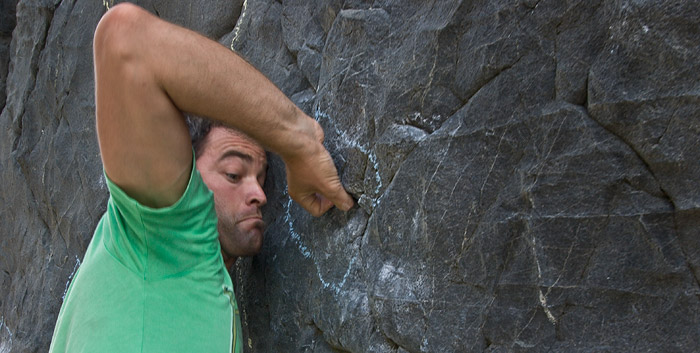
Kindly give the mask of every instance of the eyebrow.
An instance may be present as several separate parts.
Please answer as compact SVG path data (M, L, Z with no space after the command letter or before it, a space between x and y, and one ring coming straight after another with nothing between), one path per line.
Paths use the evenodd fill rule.
M253 161L253 157L251 155L241 152L237 150L227 150L219 159L220 161L229 158L233 157L237 157L242 159L248 162L252 162Z
M237 157L242 159L246 161L247 162L252 163L254 158L250 155L246 153L237 150L231 149L223 153L219 160L220 161L230 158ZM266 161L264 161L263 165L263 169L266 173L268 166L268 165Z

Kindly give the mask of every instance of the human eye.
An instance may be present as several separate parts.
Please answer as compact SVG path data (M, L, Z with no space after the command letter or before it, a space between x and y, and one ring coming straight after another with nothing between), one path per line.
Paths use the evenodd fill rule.
M235 183L239 182L241 178L240 175L233 173L226 173L227 180L228 178L231 182Z

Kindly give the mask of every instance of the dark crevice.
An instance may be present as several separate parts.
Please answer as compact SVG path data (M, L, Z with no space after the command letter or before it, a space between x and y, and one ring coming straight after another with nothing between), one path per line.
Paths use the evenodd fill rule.
M350 239L349 243L353 243L359 239L363 239L368 231L369 220L372 214L373 213L368 213L366 221L365 219L364 224L361 229L361 230L357 232L357 235L356 235ZM358 246L358 255L361 251L361 243L363 242L360 242L360 246Z
M580 106L582 106L585 110L588 115L587 103L589 98L588 94L589 80L589 76L586 76L584 83L583 94L582 100Z
M159 12L155 6L154 4L153 9L153 11L156 16L160 18L161 16Z
M48 34L50 30L55 10L55 7L51 8L39 8L39 12L45 9L48 13L45 23L45 27L42 36L36 46L36 47L41 49L31 58L30 69L30 74L32 81L26 91L26 95L21 103L20 111L12 125L12 129L15 134L12 149L12 153L16 152L22 135L23 123L26 108L25 107L35 88L39 69L39 61L48 43ZM10 73L8 71L8 78ZM14 59L18 59L16 56Z
M59 217L57 213L56 208L52 205L48 199L46 203L47 210L51 212L54 220L52 223L55 223L54 227L50 228L50 230L55 230L63 241L63 244L66 250L69 251L68 242L65 236L61 230L60 224L64 218L64 217ZM75 202L76 196L77 198L78 193L74 193L71 202L67 207L65 212L63 216L65 216L65 214Z
M667 202L671 208L673 216L674 231L677 242L679 239L679 226L677 218L677 207L673 199L664 187L654 172L652 167L649 163L632 143L626 140L624 136L609 128L597 120L588 112L589 101L587 101L586 105L583 107L587 116L612 135L627 146L635 154L646 170L647 170L658 186L662 196ZM678 242L678 246L684 258L686 265L699 289L700 289L700 274L695 270L685 249ZM588 87L586 87L586 91L588 91Z
M360 264L362 267L365 263L365 261L362 250L362 245L364 241L369 235L369 226L371 215L369 215L366 220L364 227L356 239L359 239L359 244L357 247L357 255ZM364 281L365 289L369 288L369 284L365 276L361 276ZM364 294L367 296L367 293Z
M403 348L404 350L406 349L402 347L390 338L386 336L384 336L389 345L393 349L398 351L399 348Z
M483 83L479 85L479 86L474 92L474 93L469 96L465 99L465 106L469 104L473 98L479 94L482 90L503 73L507 71L513 67L520 62L520 61L525 55L523 54L516 59L513 63L505 66L499 69L495 72L489 77L483 80ZM461 108L457 110L459 111L461 109Z
M316 323L313 319L309 322L309 325L313 327L319 336L323 338L323 342L325 342L334 352L343 353L354 353L348 350L347 350L343 347L339 347L339 346L328 341L324 332Z
M660 180L658 179L651 166L648 162L637 149L635 146L628 141L621 135L609 128L599 122L589 114L585 106L584 105L584 109L586 109L586 115L588 116L600 126L615 137L624 144L632 151L633 151L637 158L648 172L657 184L661 193L661 194L671 207L672 211L675 212L676 211L676 207L675 203L672 198L665 189L662 184Z
M10 50L12 38L12 34L16 25L16 0L14 1L4 1L0 2L0 44L5 48L0 53L4 52L7 56L4 61L0 66L4 68L3 72L0 72L0 77L3 82L0 82L0 87L3 87L2 92L0 92L0 113L4 109L8 90L6 85L9 74Z
M671 207L672 211L675 212L676 208L675 202L665 189L653 170L652 166L648 162L637 148L623 136L619 133L598 121L589 111L590 102L586 100L586 104L581 106L583 109L586 116L587 116L599 126L612 135L629 148L636 156L654 180L658 186L661 194ZM588 87L585 87L586 91L588 91Z
M314 86L309 79L304 73L301 68L299 64L297 55L298 53L291 50L285 42L283 40L283 44L284 48L292 59L294 65L300 73L306 83L304 87L300 89L299 88L299 92L303 91L309 88L310 88L316 93L318 88Z
M675 108L672 114L670 114L670 117L667 122L663 132L657 137L655 142L658 146L661 142L661 141L665 136L668 132L677 115L676 115L678 108Z
M404 164L409 158L412 154L417 148L422 140L416 142L412 148L405 153L405 158L398 163L399 166L393 174L389 176L390 180L380 193L376 195L376 200L377 202L385 195L387 191L391 189L396 178Z
M325 37L324 41L323 48L320 52L321 56L321 60L320 67L323 67L325 54L323 53L329 45L328 41L332 38L331 34L334 30L339 20L339 15L346 7L344 2L340 10L335 12L335 15L327 31L324 36ZM317 92L322 90L326 87L321 87L321 77L319 74L319 81L316 90ZM336 73L325 81L326 85L341 73ZM346 36L350 37L351 33L350 34L346 34ZM341 57L337 59L342 59ZM340 86L340 84L337 85Z
M531 1L523 1L523 3L522 4L532 12L536 9L540 2L540 0L536 0L538 1L534 1L534 3Z
M413 350L406 348L408 347L403 346L395 341L387 335L381 330L378 329L379 333L382 335L386 342L390 345L392 349L398 351L398 349L402 349L408 352L414 352Z
M421 122L410 119L406 118L401 121L402 126L403 125L410 126L421 130L424 132L429 135L436 131L440 129L440 128L444 122L434 128L425 125L420 123ZM450 113L450 118L453 114L455 113L451 114ZM449 118L444 120L446 121L450 119ZM458 108L457 111L459 110Z
M47 230L54 229L49 225L50 221L46 219L50 208L47 204L46 212L41 212L38 206L46 203L42 202L39 202L39 198L34 189L31 187L30 182L31 175L32 175L30 167L22 160L17 162L19 167L18 169L24 178L25 183L31 195L30 201L32 204L32 208L36 211L36 215L38 219L42 221L45 226Z
M14 138L12 146L11 153L13 153L17 151L20 139L22 135L22 122L21 124L22 117L20 116L15 123L13 123L12 129L14 133Z
M232 32L234 32L236 28L239 24L239 20L243 18L244 2L241 2L241 4L240 8L236 9L236 10L238 14L236 18L232 20L230 25L226 30L222 30L223 33L218 36L217 42L222 43L223 39L224 39L229 36ZM234 49L230 46L229 46L232 51Z
M292 51L289 47L287 43L283 41L284 48L285 48L288 53L292 58L295 65L299 68L298 60L297 55L298 55L298 51Z
M379 201L392 186L396 177L399 173L404 163L409 159L411 155L416 149L422 140L419 140L409 149L405 153L404 158L398 162L398 166L394 172L389 176L389 182L385 184L381 183L384 185L373 197L368 196L374 193L372 191L362 190L362 192L356 194L352 193L353 197L357 199L364 195L371 199L373 204L372 207L366 208L362 207L368 215L368 219L372 217L375 208L379 205ZM365 167L362 173L363 176L367 175L367 171L371 168L374 169L374 167L370 166L369 155L363 153L365 163ZM379 170L375 170L375 173L379 174Z
M60 112L62 114L56 114L54 117L57 122L64 116L63 112L63 108L66 100L70 93L70 88L64 88L63 91L64 94L57 94L53 97L55 98L56 112ZM70 20L77 1L73 0L69 2L69 7L60 27L60 32L62 32L67 26ZM70 83L75 75L75 71L73 71L71 78L67 82L70 87ZM50 28L54 26L53 21L50 21ZM58 8L65 2L62 0L59 6L55 7ZM45 41L48 42L48 33ZM69 125L68 131L72 131ZM68 124L68 119L62 119L65 120Z
M48 234L49 233L51 232L52 227L50 227L47 221L43 216L41 212L39 212L37 206L37 201L36 196L33 191L30 190L32 196L31 199L32 204L33 202L33 207L37 212L37 217L44 225Z
M448 85L444 87L446 87L450 93L460 101L460 106L450 113L450 116L454 115L454 114L465 106L468 102L468 98L462 98L458 91L457 91L453 85ZM456 67L457 63L454 63L455 67Z

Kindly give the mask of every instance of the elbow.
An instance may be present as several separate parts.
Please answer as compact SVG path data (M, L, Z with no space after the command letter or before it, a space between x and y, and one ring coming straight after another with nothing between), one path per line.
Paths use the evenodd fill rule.
M98 67L102 64L117 63L122 63L133 59L138 52L139 41L143 40L143 36L139 35L144 29L142 24L145 16L150 16L145 10L135 5L128 3L121 3L114 6L103 15L96 28L93 40L93 48L96 67Z

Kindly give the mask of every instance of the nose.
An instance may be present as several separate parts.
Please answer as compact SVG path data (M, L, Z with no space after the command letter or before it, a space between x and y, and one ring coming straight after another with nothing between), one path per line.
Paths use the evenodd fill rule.
M267 201L266 196L262 187L257 180L258 179L253 178L248 184L248 189L246 195L246 203L249 205L257 205L257 207L261 207L266 204Z

